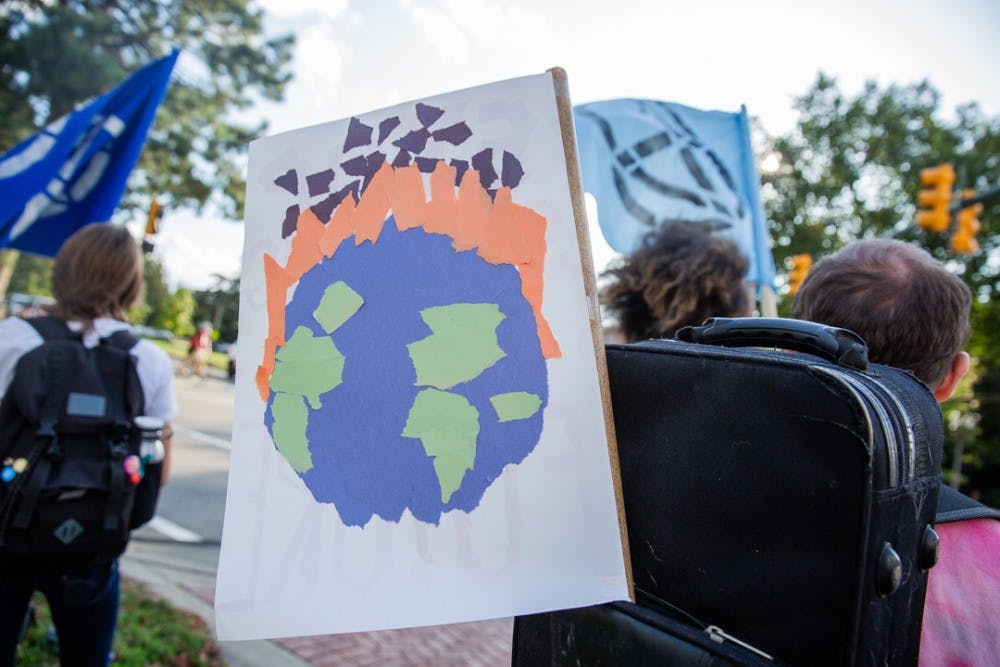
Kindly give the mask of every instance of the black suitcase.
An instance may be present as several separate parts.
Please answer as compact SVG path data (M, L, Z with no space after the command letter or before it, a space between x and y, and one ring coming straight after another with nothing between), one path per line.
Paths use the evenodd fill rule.
M903 370L868 364L864 342L851 332L793 320L751 318L731 320L716 319L678 333L681 340L606 346L634 584L641 607L657 600L790 665L916 665L927 571L937 559L937 538L932 529L939 481L943 427L940 411L929 389ZM549 664L524 647L515 646L515 656L533 656L520 664Z

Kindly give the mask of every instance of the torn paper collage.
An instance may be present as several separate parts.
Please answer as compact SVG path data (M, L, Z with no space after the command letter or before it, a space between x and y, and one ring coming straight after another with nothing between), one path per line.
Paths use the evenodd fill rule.
M220 639L247 639L387 629L497 618L628 598L628 591L600 384L585 280L552 73L545 73L443 95L258 140L250 150L241 292L239 358L248 360L238 376L228 497L216 595L217 626Z

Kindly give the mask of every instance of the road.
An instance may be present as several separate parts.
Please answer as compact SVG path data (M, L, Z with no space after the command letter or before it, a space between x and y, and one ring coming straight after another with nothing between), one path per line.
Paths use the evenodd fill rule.
M161 494L156 518L133 537L144 549L159 557L181 561L214 572L217 567L225 504L233 403L233 384L222 379L188 377L177 379L176 386L180 411L175 423L171 477Z

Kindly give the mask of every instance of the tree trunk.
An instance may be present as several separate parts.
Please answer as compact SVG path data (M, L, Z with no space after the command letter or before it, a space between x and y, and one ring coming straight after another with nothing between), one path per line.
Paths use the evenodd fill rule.
M16 250L7 249L0 251L0 301L5 301L8 287L18 260L19 254Z

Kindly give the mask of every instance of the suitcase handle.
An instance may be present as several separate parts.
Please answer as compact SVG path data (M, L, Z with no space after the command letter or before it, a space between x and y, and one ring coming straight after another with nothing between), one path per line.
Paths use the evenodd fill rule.
M857 334L848 330L801 320L778 318L749 318L709 318L702 326L685 327L676 332L675 338L682 341L712 345L736 347L776 347L811 354L854 369L864 370L868 367L867 347L865 341Z

